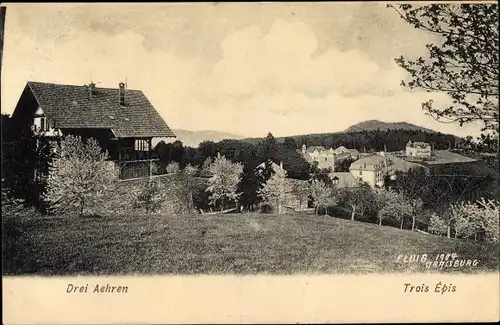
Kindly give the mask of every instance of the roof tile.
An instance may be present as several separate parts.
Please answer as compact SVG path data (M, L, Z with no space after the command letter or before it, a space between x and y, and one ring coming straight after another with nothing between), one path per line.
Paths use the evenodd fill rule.
M38 82L28 82L28 85L51 124L57 128L104 128L113 130L114 134L119 138L134 137L176 137L146 97L142 91L126 89L126 105L120 105L119 101L118 88L96 88L95 95L91 97L87 86L64 85Z

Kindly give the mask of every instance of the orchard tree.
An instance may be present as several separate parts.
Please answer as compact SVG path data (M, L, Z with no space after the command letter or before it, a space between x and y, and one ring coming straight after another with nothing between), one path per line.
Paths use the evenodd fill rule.
M456 231L458 237L467 238L474 236L475 241L477 238L479 233L484 233L486 241L495 243L499 241L499 215L500 213L498 201L481 199L475 202L470 202L458 204L454 207L457 215L456 220Z
M413 209L411 204L409 200L404 197L401 197L401 199L398 204L399 204L399 212L396 216L396 220L400 221L400 229L403 229L404 223L407 218L408 217L412 217L413 215Z
M309 190L312 200L316 216L319 212L319 208L324 207L326 208L329 203L332 192L332 188L326 184L322 181L317 179L313 179L309 185Z
M238 186L241 180L243 171L243 167L241 163L233 163L225 158L227 157L219 155L214 160L208 167L208 173L211 175L209 179L209 184L206 191L211 193L210 200L212 204L220 203L221 212L223 211L226 203L229 200L235 200L240 196L237 192Z
M439 216L435 213L433 213L430 217L428 228L429 232L434 234L441 235L446 235L449 239L451 236L451 218L444 218ZM450 222L447 221L450 220Z
M498 4L432 4L421 6L414 6L409 4L387 5L392 8L411 26L438 37L438 41L427 45L428 56L409 60L402 56L396 59L396 63L410 74L410 81L401 83L411 88L422 89L429 92L444 92L452 99L452 105L448 107L435 107L431 99L421 105L425 112L439 121L463 124L475 122L481 122L486 133L491 132L498 137L499 125L498 87L499 73L499 53Z
M411 209L412 225L412 231L415 229L416 221L421 214L423 209L423 199L428 197L432 188L432 180L428 177L424 168L418 167L409 169L407 173L397 173L397 177L394 186L397 191L404 196L406 202L401 204L405 209L409 205ZM401 229L402 229L406 216L402 215L400 219L401 221Z
M394 191L381 188L376 188L374 191L373 201L371 202L372 206L376 212L379 225L382 225L382 221L389 216L402 216L408 214L408 210L405 206L404 197Z
M301 209L303 205L304 201L305 202L307 203L310 195L309 184L305 181L300 181L302 182L298 182L294 183L293 188L293 193L298 200L299 202L299 208Z
M108 156L107 152L102 152L98 143L95 139L90 139L85 142L79 137L69 135L62 139L59 145L55 146L55 156L49 168L49 173L47 181L47 188L44 197L48 203L51 210L58 213L63 213L75 209L82 215L86 212L86 208L92 207L101 202L105 194L113 189L116 177L115 173L114 166L107 161Z
M363 183L356 186L349 187L345 187L342 191L341 200L348 205L351 209L351 220L354 221L356 212L360 210L364 211L369 204L369 200L371 196L371 189L369 185L365 183Z
M421 214L423 210L423 202L421 198L416 198L412 199L409 199L409 202L408 202L411 207L411 211L412 223L411 230L414 231L415 229L416 221L417 219Z
M283 206L290 197L291 195L291 189L287 181L286 176L286 171L279 169L277 169L271 177L267 181L264 185L258 192L259 196L261 197L263 202L270 205L274 204L278 210L278 214L283 214Z
M147 214L157 212L161 209L162 204L166 201L166 193L163 185L160 181L153 179L145 179L141 185L137 194L135 206L139 208L143 208Z
M207 157L203 162L202 167L201 165L200 176L203 177L210 177L210 169L209 171L210 166L213 162L213 160L211 157Z

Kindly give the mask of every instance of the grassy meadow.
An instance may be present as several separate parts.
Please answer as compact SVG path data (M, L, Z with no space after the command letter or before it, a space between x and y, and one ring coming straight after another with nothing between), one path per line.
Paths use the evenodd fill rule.
M480 259L479 265L474 268L446 269L442 272L480 272L498 270L498 246L452 239L337 218L296 213L287 215L255 214L194 215L128 215L104 217L73 217L69 216L17 218L3 224L3 275L67 275L174 274L305 274L373 273L380 272L427 272L422 263L406 264L395 262L399 254L425 254L457 253L459 258Z

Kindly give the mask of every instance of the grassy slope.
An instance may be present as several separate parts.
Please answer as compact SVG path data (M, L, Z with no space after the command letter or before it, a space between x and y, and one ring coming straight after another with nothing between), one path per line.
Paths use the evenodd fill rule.
M4 248L3 274L75 275L80 274L207 274L230 273L245 274L266 273L270 274L315 273L399 272L424 271L423 266L395 263L398 254L419 254L458 253L461 258L482 258L478 271L498 269L498 246L482 245L369 224L328 217L296 214L283 216L259 214L230 215L198 215L169 217L161 216L120 216L104 218L50 217L16 221L15 228L23 234L10 247ZM464 268L463 272L471 272L471 268Z

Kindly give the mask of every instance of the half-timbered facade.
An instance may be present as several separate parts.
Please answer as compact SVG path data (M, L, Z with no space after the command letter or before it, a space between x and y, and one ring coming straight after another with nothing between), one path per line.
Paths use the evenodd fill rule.
M30 129L34 137L53 138L62 135L70 134L80 136L84 139L93 138L97 140L102 148L108 151L111 163L115 166L117 178L126 179L145 177L151 175L156 158L152 146L152 138L176 137L146 97L142 91L127 89L124 83L120 83L118 88L98 88L92 83L82 86L34 82L28 82L25 87L12 116L13 122L21 128Z

